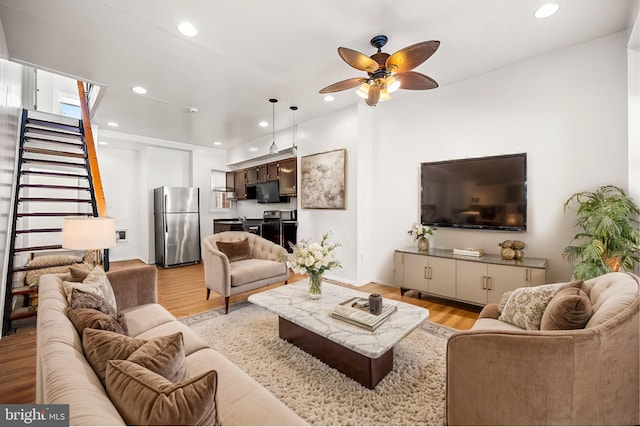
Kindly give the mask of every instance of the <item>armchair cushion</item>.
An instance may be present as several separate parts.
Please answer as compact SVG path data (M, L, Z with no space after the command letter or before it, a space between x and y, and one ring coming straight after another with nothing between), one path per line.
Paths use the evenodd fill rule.
M233 262L247 259L251 259L251 249L249 243L248 238L238 241L228 242L224 242L220 241L216 242L218 249L228 257L229 262Z
M580 289L571 287L559 291L552 299L545 310L541 321L540 330L562 330L579 329L584 327L591 316L592 312L592 306L588 297L584 291Z
M532 330L539 330L543 315L547 306L554 296L562 289L569 287L581 287L583 282L578 280L577 282L562 283L529 287L524 287L514 290L508 298L500 315L499 320L516 325L523 329Z
M231 286L234 287L240 286L267 278L275 277L287 274L287 269L286 264L267 260L257 259L252 259L250 260L244 260L235 263L231 276Z

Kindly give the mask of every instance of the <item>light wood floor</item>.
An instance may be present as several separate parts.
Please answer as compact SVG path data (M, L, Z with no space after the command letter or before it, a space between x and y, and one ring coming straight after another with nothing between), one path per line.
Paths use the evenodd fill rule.
M15 334L0 339L0 371L3 377L0 383L0 404L24 404L35 403L35 371L36 337L35 317L20 320ZM202 264L188 266L168 269L158 268L158 298L160 303L175 316L179 318L224 306L224 299L212 291L210 299L206 300L203 268ZM443 325L462 330L470 328L476 319L480 309L476 307L431 299L419 298L416 292L410 291L401 296L398 288L373 283L356 289L369 293L379 293L385 298L402 301L426 308L430 311L429 320ZM128 268L143 264L140 260L115 262L110 265L112 270ZM251 293L259 292L282 285L273 285L255 291L231 297L231 304L246 300ZM290 284L305 277L301 275L293 275L290 279Z

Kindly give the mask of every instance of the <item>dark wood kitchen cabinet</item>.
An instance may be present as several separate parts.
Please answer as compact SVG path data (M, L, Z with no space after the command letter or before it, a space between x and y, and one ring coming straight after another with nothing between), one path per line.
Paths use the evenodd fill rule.
M262 183L270 181L278 180L278 162L273 162L271 163L265 164L258 166L258 183Z
M297 158L290 158L279 161L278 168L278 175L280 194L282 196L297 196Z
M235 172L233 171L229 171L231 172L226 172L226 190L229 191L235 191Z
M245 169L246 173L246 179L245 184L246 186L250 186L254 185L259 182L259 177L258 179L259 171L259 166L256 166L248 168Z
M238 170L234 172L234 188L236 195L237 200L246 200L247 196L245 176L245 171L243 168L242 170Z

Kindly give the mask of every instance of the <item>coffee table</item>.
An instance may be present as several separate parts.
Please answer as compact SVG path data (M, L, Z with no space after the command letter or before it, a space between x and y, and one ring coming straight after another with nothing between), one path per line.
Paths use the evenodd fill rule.
M373 332L331 317L330 314L336 305L352 297L368 297L367 293L327 283L322 283L322 297L318 300L311 300L308 293L308 279L251 295L249 301L279 316L279 336L302 349L366 387L371 389L393 369L393 347L428 318L429 313L426 309L394 300L384 299L383 304L395 304L398 310Z

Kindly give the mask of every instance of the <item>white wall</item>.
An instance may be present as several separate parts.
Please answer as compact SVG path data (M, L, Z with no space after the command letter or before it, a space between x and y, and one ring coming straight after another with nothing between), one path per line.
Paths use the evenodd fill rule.
M7 268L10 239L9 232L11 228L12 203L15 180L15 172L16 150L19 137L22 91L22 76L23 66L5 60L8 56L4 34L0 23L0 285L0 313L4 313L4 307L6 286ZM3 324L3 318L0 318L0 328Z
M96 139L109 145L98 145L98 156L109 215L116 218L117 227L128 228L129 244L117 246L110 251L110 256L113 261L138 258L148 263L155 263L154 213L153 196L153 189L161 186L200 187L200 204L201 238L211 233L208 225L217 213L209 211L210 202L210 169L226 169L226 153L222 150L178 142L145 137L99 128ZM223 216L228 216L227 212L219 214Z
M459 83L381 105L375 112L380 133L379 162L373 168L379 172L379 194L374 203L375 251L371 260L376 281L393 284L393 249L414 244L406 232L419 218L419 162L524 152L528 153L528 229L526 233L518 233L440 229L432 240L432 246L442 248L465 247L481 247L488 253L498 253L498 242L507 239L518 239L526 242L525 255L549 259L548 281L568 280L574 268L560 256L574 234L575 209L563 214L563 204L574 192L595 190L599 185L612 184L627 188L627 105L625 40L623 32L512 65Z

